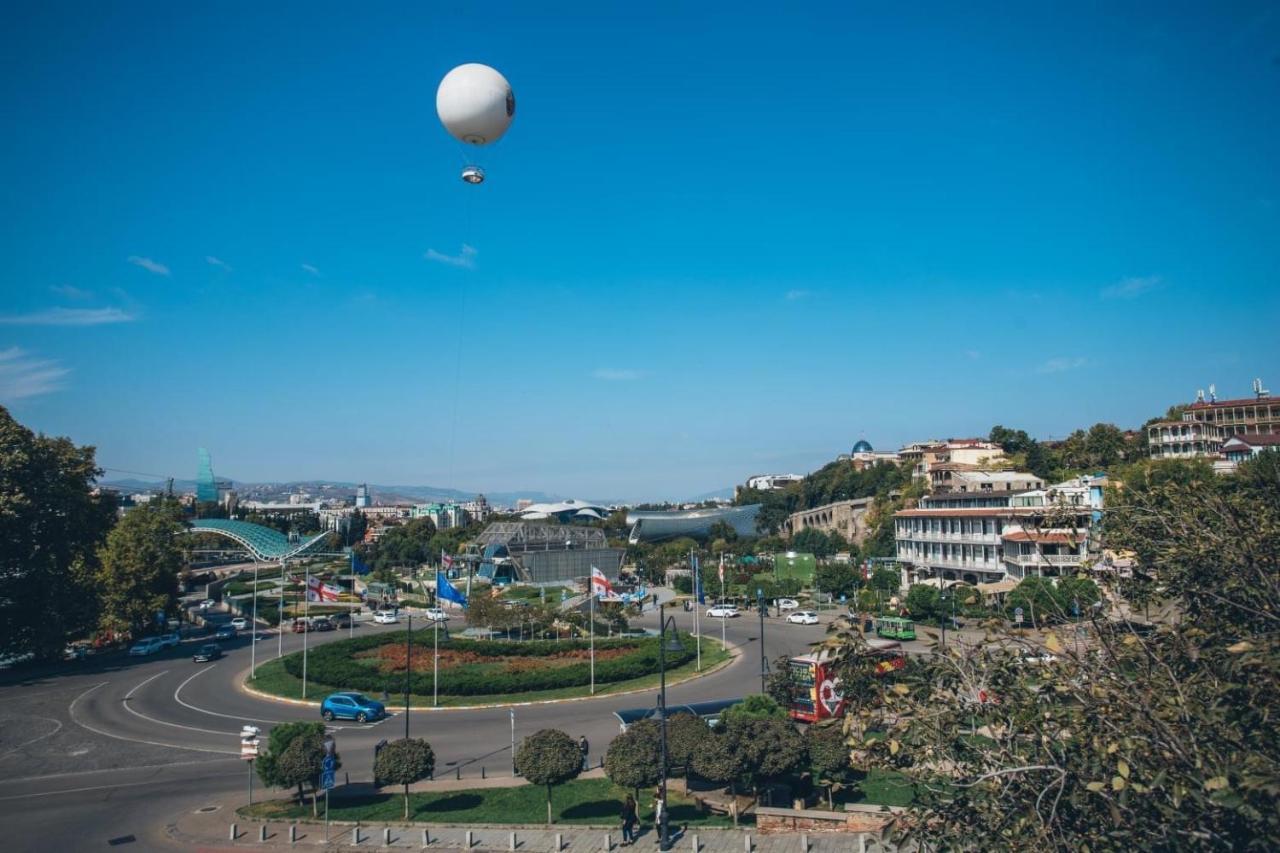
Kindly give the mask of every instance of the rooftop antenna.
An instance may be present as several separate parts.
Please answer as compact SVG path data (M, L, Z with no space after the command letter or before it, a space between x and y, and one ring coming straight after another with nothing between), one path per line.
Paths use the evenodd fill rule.
M1198 389L1196 396L1196 403L1205 403L1205 391L1202 389Z
M1269 398L1270 394L1269 390L1265 389L1260 378L1255 378L1252 385L1255 396L1259 399Z
M1211 383L1209 386L1209 394L1211 402L1216 402L1216 385Z

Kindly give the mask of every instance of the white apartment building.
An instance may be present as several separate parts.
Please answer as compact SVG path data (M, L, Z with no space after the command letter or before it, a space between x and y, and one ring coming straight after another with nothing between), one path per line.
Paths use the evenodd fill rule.
M1189 414L1180 421L1163 421L1149 425L1147 429L1149 452L1153 459L1179 458L1218 457L1225 439L1224 428L1218 424L1197 420Z
M964 463L940 463L932 466L928 473L932 490L935 494L947 492L967 493L972 492L1017 492L1045 488L1045 482L1031 473L1012 471L986 471L977 466Z
M1063 507L1014 506L1014 493L953 493L923 497L919 507L895 512L896 557L905 566L908 584L932 577L974 585L1030 576L1056 576L1076 571L1085 562L1091 510L1088 506L1070 507L1067 518L1063 518Z

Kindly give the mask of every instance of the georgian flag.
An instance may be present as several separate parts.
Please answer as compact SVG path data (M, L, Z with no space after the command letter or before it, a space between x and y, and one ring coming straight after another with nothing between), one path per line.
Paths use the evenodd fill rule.
M330 601L337 601L341 592L339 587L323 583L319 577L307 576L307 600L315 602Z
M611 584L603 573L597 568L593 566L591 570L590 585L592 594L604 601L622 601L621 596L616 593Z
M719 565L718 570L718 577L722 585L724 582L725 577L724 568L724 557L723 552L720 557Z
M448 570L452 568L454 564L454 559L452 556L445 554L442 550L441 558L441 562L444 569Z

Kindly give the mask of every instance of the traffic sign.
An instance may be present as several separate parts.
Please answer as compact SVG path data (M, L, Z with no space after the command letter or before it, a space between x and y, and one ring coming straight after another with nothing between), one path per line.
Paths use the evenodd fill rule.
M320 779L320 786L321 790L330 790L336 786L335 779L335 772L332 770L326 770L322 772Z
M334 755L325 755L322 761L322 771L326 773L332 773L336 768L336 761Z
M1023 618L1024 612L1021 607L1016 607L1014 613L1015 622L1019 624L1023 622Z

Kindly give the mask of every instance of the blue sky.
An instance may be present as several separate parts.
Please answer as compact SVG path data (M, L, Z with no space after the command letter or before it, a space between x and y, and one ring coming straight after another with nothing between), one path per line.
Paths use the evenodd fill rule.
M784 13L777 4L372 4L373 9L307 4L59 4L12 11L0 39L0 182L0 401L28 426L97 446L103 466L191 477L198 445L210 448L218 473L244 479L325 478L485 489L538 489L595 498L679 498L740 482L755 472L812 470L864 437L880 448L933 436L984 434L997 421L1049 438L1102 419L1130 427L1216 381L1220 393L1243 397L1255 375L1280 386L1280 7L1275 3L1092 5L835 4ZM490 181L476 189L457 180L464 156L434 116L435 85L448 69L467 60L491 63L511 80L519 103L511 132L481 159Z

